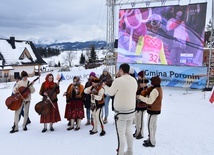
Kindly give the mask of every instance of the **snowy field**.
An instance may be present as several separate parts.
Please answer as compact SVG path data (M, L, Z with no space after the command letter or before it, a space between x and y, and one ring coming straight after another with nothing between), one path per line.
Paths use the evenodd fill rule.
M62 73L65 77L66 80L60 81L60 93L58 96L59 101L58 103L61 116L61 121L55 124L54 123L55 132L47 131L46 133L42 133L43 125L39 123L41 117L35 112L34 107L42 98L39 94L39 90L41 85L44 80L47 73L42 74L39 80L35 82L36 92L32 95L32 99L30 107L30 118L32 123L28 125L28 131L23 131L22 127L23 117L19 124L19 132L12 134L9 133L13 124L14 118L14 111L8 110L5 104L5 100L11 93L14 82L6 83L0 83L0 100L2 103L0 106L0 120L1 154L6 155L16 154L21 155L36 155L40 154L53 155L107 155L116 155L117 140L113 116L114 115L111 109L111 102L109 108L110 112L109 123L105 125L106 135L100 138L99 134L93 135L89 135L89 130L93 127L83 125L87 122L85 117L82 121L80 131L67 131L67 121L64 117L65 105L65 98L63 94L66 90L68 86L72 81L72 76L80 76L83 84L87 81L87 78L91 71L94 71L99 76L105 66L98 67L100 68L86 70L82 67L73 67L70 72L58 72L55 70L52 72L56 78L57 75ZM164 94L162 112L158 119L158 126L156 139L157 143L154 148L146 148L142 146L143 141L147 138L148 133L146 127L144 128L145 132L144 138L140 140L134 139L134 155L214 155L214 122L214 106L208 102L211 92L203 92L200 90L187 90L183 88L177 88L163 87ZM45 59L46 62L54 60L57 64L58 61L63 62L62 55L49 59ZM78 64L81 52L77 52L77 56L73 63ZM30 77L29 80L31 81L37 77ZM135 130L135 126L133 123L133 134ZM103 57L102 52L97 55Z
M1 147L1 154L6 155L16 154L21 155L36 155L40 154L55 155L107 155L116 155L117 141L114 123L113 114L110 103L110 110L109 123L105 125L106 135L100 138L99 134L93 135L89 135L89 130L93 127L83 125L87 122L85 117L82 121L80 131L67 131L67 121L64 117L65 105L65 97L62 95L66 90L71 81L72 80L63 80L60 84L60 88L61 92L58 96L59 100L58 104L62 120L54 125L55 130L54 132L48 131L42 134L43 124L39 124L40 116L35 112L34 107L37 102L41 101L41 96L39 95L39 91L41 84L44 80L46 74L42 74L39 80L35 82L36 92L32 95L32 99L30 107L30 118L32 123L28 125L28 131L23 131L22 126L23 120L22 118L19 124L19 132L12 134L9 133L13 124L14 112L8 109L5 105L5 100L11 93L14 82L4 84L0 83L0 100L2 103L0 106L0 119L1 123L0 127ZM188 90L188 92L183 88L175 88L163 87L164 95L162 110L162 112L158 119L157 137L156 135L157 145L153 148L146 148L141 145L146 138L148 133L146 128L144 128L145 132L144 138L140 140L134 139L134 155L213 155L214 151L214 122L214 105L210 104L208 100L210 96L211 92L203 92L200 90ZM86 70L80 67L73 68L70 74L71 76L78 75L88 74L93 71L99 74L102 72L103 66L94 70ZM56 76L59 72L55 71L52 73ZM87 79L82 79L83 85ZM135 130L135 126L133 123L133 134ZM37 77L30 77L31 81Z

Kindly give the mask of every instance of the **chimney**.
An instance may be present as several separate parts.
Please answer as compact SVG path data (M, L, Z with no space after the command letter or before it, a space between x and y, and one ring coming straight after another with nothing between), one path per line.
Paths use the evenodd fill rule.
M15 37L10 37L10 43L13 49L17 48L15 46Z

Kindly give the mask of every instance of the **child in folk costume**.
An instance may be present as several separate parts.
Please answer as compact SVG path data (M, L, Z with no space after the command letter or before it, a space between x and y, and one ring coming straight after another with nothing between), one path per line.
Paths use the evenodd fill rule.
M90 135L96 134L98 131L98 123L100 123L101 127L101 129L100 136L104 136L106 133L104 129L104 125L102 117L103 115L102 109L104 105L104 88L98 83L100 82L98 78L94 78L93 80L92 78L92 86L85 88L84 92L87 94L91 94L91 108L93 119L94 124L91 125L93 126L92 130L88 131L90 132Z
M136 130L134 134L132 135L137 139L142 139L144 135L144 119L147 108L147 107L146 103L142 102L141 100L137 99L136 102L136 107L135 118ZM139 87L137 91L137 95L141 95L145 94L148 88L146 84L150 82L146 79L142 79L140 80L139 81Z
M81 120L84 118L84 110L82 98L83 93L84 89L84 87L80 82L80 78L77 76L76 75L73 79L73 83L68 86L67 90L64 94L65 97L66 95L66 103L67 101L65 112L65 118L66 118L70 121L70 125L68 129L67 127L67 130L73 130L71 129L78 130L80 129ZM74 121L77 121L77 125L75 129L74 128Z
M61 121L60 113L59 112L58 105L57 101L58 101L57 95L60 93L59 84L54 82L54 76L52 74L48 74L45 79L45 82L42 83L39 94L43 96L45 98L43 99L49 100L49 107L48 105L50 112L46 115L41 115L40 119L40 123L44 123L44 127L42 131L43 133L47 131L47 123L50 123L50 131L54 131L53 124L59 121Z

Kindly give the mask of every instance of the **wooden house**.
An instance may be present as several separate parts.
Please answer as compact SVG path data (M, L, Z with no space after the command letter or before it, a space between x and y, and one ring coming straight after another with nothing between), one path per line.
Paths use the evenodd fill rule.
M31 41L21 40L15 40L15 37L10 37L10 39L0 39L0 82L14 81L15 77L20 75L20 74L23 70L27 71L29 76L34 76L35 74L35 66L40 66L46 64L46 63L42 58L40 54L37 51L34 45Z

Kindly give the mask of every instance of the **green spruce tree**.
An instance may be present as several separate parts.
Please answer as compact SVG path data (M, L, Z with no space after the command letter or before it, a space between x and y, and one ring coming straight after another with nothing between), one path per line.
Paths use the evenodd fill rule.
M80 62L78 62L82 65L86 63L85 62L86 60L84 54L83 56L83 52L80 57Z
M90 59L93 64L95 62L97 57L95 49L95 46L93 45L91 46ZM90 61L89 60L89 62L90 62Z

